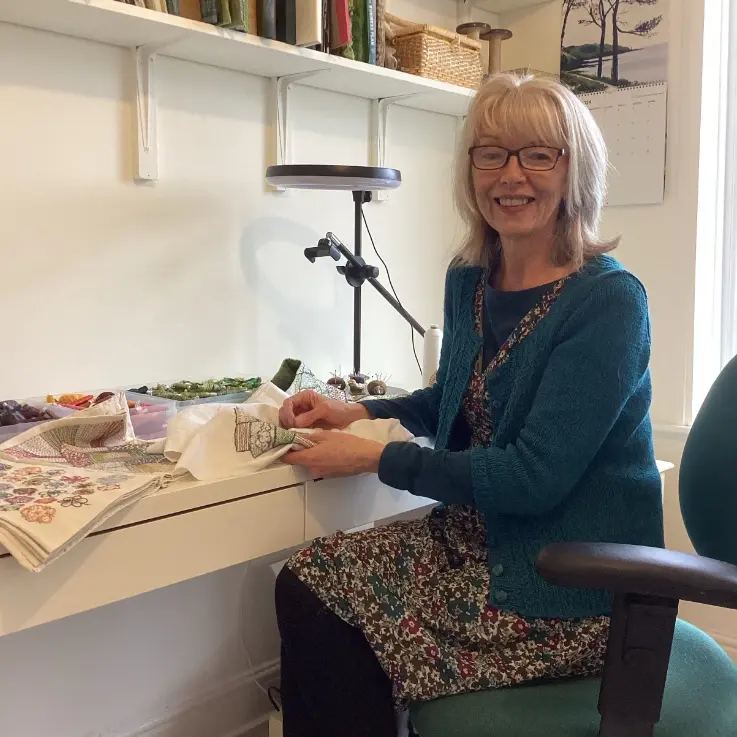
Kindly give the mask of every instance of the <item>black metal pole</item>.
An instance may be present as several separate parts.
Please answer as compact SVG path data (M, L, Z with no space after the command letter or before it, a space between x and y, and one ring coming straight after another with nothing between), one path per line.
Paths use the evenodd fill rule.
M361 327L362 305L362 289L360 285L354 288L354 339L353 362L353 374L356 376L360 375L361 361ZM362 211L365 194L363 191L353 191L355 217L354 226L354 252L355 256L360 258L362 255L362 231L363 227L362 218Z
M366 279L384 298L419 334L421 337L425 337L425 330L409 312L395 299L393 295L386 290L377 279L371 277Z

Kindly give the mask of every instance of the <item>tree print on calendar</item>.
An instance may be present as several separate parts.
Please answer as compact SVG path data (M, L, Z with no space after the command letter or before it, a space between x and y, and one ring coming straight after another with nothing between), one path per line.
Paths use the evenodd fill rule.
M563 0L561 32L561 80L578 94L606 91L612 89L667 81L668 47L667 22L669 0Z

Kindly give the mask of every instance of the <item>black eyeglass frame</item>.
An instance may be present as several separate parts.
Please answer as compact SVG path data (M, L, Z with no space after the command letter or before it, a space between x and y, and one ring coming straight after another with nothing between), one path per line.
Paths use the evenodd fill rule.
M480 171L498 171L505 168L513 156L517 158L520 167L528 171L551 171L556 167L561 157L566 155L566 149L549 146L526 146L516 150L507 149L501 146L496 146L488 144L471 146L467 151L473 167ZM555 160L551 167L543 169L532 169L523 165L520 155L524 150L542 148L557 152ZM484 148L493 148L505 151L507 155L506 159L501 166L492 168L485 168L477 166L474 160L473 151Z

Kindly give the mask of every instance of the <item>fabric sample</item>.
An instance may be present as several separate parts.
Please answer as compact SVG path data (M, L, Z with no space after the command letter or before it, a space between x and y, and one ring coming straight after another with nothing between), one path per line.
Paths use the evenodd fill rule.
M25 569L38 572L73 547L115 513L161 487L164 483L162 476L99 472L72 468L22 464L2 460L0 464L0 542Z
M285 430L278 425L279 408L287 395L272 386L270 398L261 388L247 403L239 405L219 404L188 408L170 422L163 450L166 459L176 463L175 474L189 473L200 481L210 481L249 474L263 469L278 460L289 451L313 446L309 438L313 430ZM359 420L342 431L364 438L386 443L394 441L409 441L413 436L396 420Z
M131 419L126 411L115 415L71 416L46 423L13 437L0 446L0 457L33 464L55 464L104 472L119 471L136 474L168 473L174 469L163 456L151 455L148 451L149 443L130 440L126 431Z

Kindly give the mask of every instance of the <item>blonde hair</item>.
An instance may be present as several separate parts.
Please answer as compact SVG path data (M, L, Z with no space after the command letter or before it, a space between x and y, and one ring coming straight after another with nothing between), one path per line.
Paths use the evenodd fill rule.
M560 266L572 264L579 267L588 259L616 248L620 238L605 240L599 236L600 213L605 200L608 163L606 146L599 128L588 109L569 89L554 79L529 75L499 74L487 79L479 89L471 105L463 130L455 164L455 197L458 210L468 229L457 256L457 262L493 268L502 250L499 235L484 219L478 207L473 182L469 148L477 144L481 136L499 137L511 135L566 150L568 158L567 192L561 205L556 238L552 253L553 264Z

